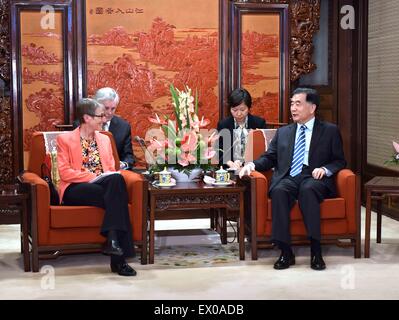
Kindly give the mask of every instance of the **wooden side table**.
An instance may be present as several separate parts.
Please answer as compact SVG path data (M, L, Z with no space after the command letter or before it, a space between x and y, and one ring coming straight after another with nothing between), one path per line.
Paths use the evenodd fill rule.
M171 210L184 210L186 219L193 218L190 209L219 209L223 211L224 222L227 209L235 210L239 212L239 252L240 260L245 260L244 233L244 196L245 186L240 185L218 186L211 186L207 185L202 182L196 183L177 183L176 187L162 188L151 185L148 186L149 202L149 263L154 264L154 223L157 217L161 216L166 220L170 214ZM222 236L222 242L224 242L226 237L225 232Z
M28 232L29 206L30 194L29 190L30 186L26 184L20 184L22 185L15 184L17 185L4 185L0 186L0 209L7 210L14 210L19 212L20 216L19 218L21 226L20 230L21 248L21 252L23 255L24 271L30 271L30 262L29 245Z
M370 238L371 216L371 200L377 200L377 229L376 242L381 244L381 215L382 201L385 197L394 196L399 196L399 177L390 177L376 176L365 184L366 198L366 209L365 236L364 257L369 259L370 255Z

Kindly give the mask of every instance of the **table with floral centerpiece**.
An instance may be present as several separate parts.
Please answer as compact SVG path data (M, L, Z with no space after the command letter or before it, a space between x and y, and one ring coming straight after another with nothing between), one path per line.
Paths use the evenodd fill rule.
M226 218L227 210L231 210L239 213L238 222L239 235L238 236L240 260L245 260L244 235L244 196L245 186L238 183L234 183L230 185L218 186L210 185L200 181L198 182L182 182L170 187L160 187L156 184L149 184L148 192L149 206L149 263L154 264L154 252L155 220L160 219L173 219L173 212L177 210L181 211L184 218L187 219L197 218L197 216L192 214L194 209L209 209L210 215L214 214L215 209L219 211L219 215L223 217L220 221L226 222ZM221 236L222 243L226 243L226 224L220 227L222 231Z

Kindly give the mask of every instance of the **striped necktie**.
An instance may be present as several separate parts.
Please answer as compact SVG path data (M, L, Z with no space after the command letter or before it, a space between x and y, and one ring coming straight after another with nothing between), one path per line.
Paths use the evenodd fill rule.
M301 173L304 159L305 151L306 140L305 137L305 131L306 127L305 125L301 125L299 135L294 147L294 151L292 163L290 172L290 176L294 177L299 174Z

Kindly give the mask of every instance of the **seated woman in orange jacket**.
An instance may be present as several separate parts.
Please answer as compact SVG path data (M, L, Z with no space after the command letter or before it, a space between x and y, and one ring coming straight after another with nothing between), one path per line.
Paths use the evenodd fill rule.
M84 98L77 103L77 115L80 123L79 127L72 131L58 136L57 141L58 166L60 177L60 186L59 191L62 204L73 206L94 206L103 208L105 212L103 223L101 227L101 233L107 240L103 249L103 253L111 256L111 271L124 276L136 276L136 271L127 264L126 258L134 255L132 232L128 208L128 198L126 186L124 179L120 174L107 174L115 171L115 163L112 153L111 141L108 136L98 133L105 118L105 111L104 106L92 99Z

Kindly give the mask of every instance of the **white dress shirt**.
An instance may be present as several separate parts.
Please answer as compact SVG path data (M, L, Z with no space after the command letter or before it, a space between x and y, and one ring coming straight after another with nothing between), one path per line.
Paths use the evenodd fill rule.
M109 131L110 121L112 120L110 120L104 123L103 124L103 131Z

